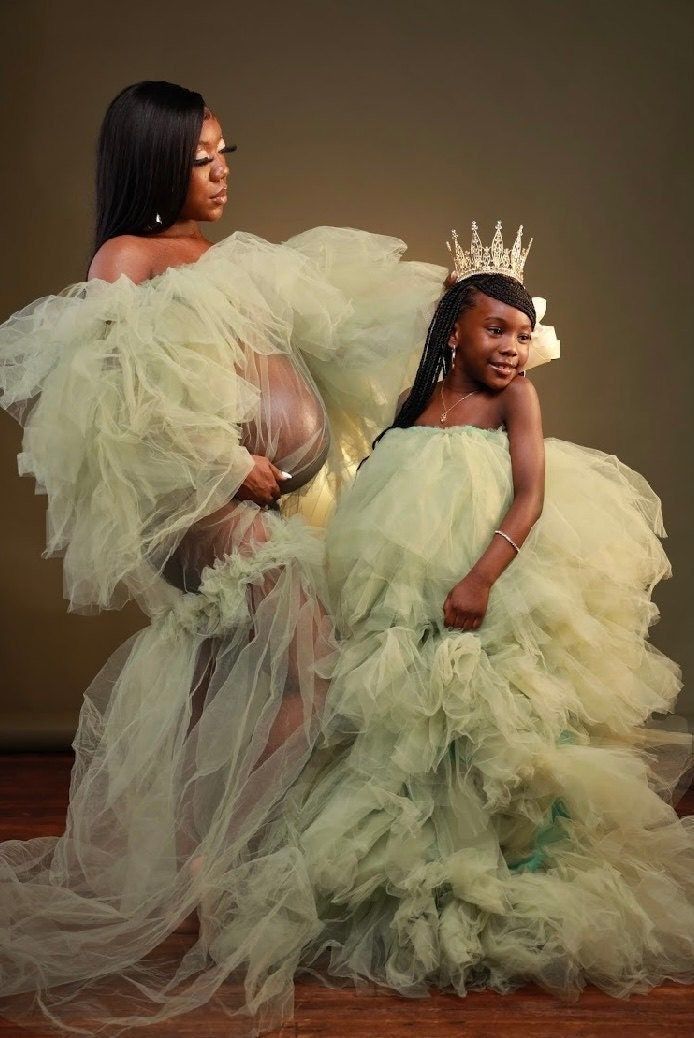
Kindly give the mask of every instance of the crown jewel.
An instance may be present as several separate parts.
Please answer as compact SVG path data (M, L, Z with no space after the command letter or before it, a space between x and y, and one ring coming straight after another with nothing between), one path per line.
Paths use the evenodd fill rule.
M528 253L532 244L532 239L526 248L522 249L521 244L523 225L519 227L514 245L510 250L503 247L502 226L501 220L497 222L495 233L490 246L483 246L478 233L477 223L473 220L471 246L469 252L465 252L459 245L456 229L451 231L455 246L455 252L448 241L447 246L454 258L455 269L458 275L458 280L480 273L495 273L507 275L523 284L523 270Z

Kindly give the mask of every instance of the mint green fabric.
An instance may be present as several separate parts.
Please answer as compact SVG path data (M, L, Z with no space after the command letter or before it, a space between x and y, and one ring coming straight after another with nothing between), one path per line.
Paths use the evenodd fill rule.
M609 454L548 437L545 511L513 562L494 585L484 623L474 634L442 627L443 598L484 549L513 497L508 437L504 430L414 428L389 432L349 488L352 467L392 416L398 393L409 383L446 271L403 259L403 241L350 228L318 227L280 245L237 231L194 262L144 282L83 282L32 303L0 326L0 401L25 427L19 467L47 497L47 554L62 555L67 608L87 613L137 600L150 622L112 654L84 694L65 834L0 845L0 993L5 1016L50 1022L68 1032L113 1035L164 1022L206 1003L227 1014L229 1038L250 1038L291 1018L294 975L305 969L333 986L377 982L409 996L424 996L432 983L464 993L482 985L503 992L530 980L569 1000L589 981L620 998L672 976L691 981L694 964L694 818L678 821L670 802L691 759L691 733L672 711L681 685L679 667L647 642L654 585L669 574L659 499L644 478ZM279 511L236 499L253 453L264 453L293 476ZM195 910L201 925L162 953L161 944ZM319 527L343 492L325 539ZM182 586L166 570L175 560Z
M413 365L445 275L444 267L403 261L404 241L351 228L317 227L281 245L238 230L197 259L136 285L127 277L76 283L30 303L0 325L0 402L24 427L18 471L33 477L47 504L47 555L61 556L67 609L87 614L135 600L151 622L114 652L86 690L74 743L76 754L65 834L0 845L0 992L4 1014L81 1033L118 1033L142 1023L155 1024L213 1001L229 1016L229 1035L249 1035L264 1021L280 1021L291 1005L293 978L303 946L322 929L304 858L290 842L268 855L253 849L274 826L274 812L309 758L317 737L337 647L327 604L320 526L350 468L389 416ZM251 453L265 456L291 475L278 512L234 497L253 464ZM160 944L196 909L202 929L162 958Z
M680 668L647 641L648 628L658 617L651 589L672 571L660 540L665 535L659 498L643 477L612 455L553 437L546 438L545 508L521 548L491 589L488 611L478 631L461 632L443 626L443 598L483 552L513 499L512 469L506 429L422 427L389 430L360 470L328 527L326 569L331 605L341 639L321 745L294 785L292 810L268 849L292 840L306 863L325 929L310 945L314 952L329 945L332 971L344 977L368 977L408 995L424 995L429 984L451 985L460 994L481 985L503 993L530 979L561 998L574 999L588 982L619 998L673 976L690 983L694 977L694 816L679 820L673 806L680 776L692 765L692 733L674 710L681 685Z

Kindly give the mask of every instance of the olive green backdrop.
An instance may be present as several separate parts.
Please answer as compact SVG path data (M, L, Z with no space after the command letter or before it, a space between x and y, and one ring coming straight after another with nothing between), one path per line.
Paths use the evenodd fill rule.
M5 2L0 7L3 38L3 242L0 319L31 300L83 278L91 233L93 155L97 130L107 104L124 85L145 78L169 79L200 91L219 116L227 139L240 145L230 164L230 199L223 220L208 231L214 241L240 227L277 241L317 224L349 225L398 236L409 244L408 257L447 264L446 238L454 225L465 235L473 217L488 238L498 217L512 236L521 221L535 240L525 271L530 292L548 298L547 322L557 325L563 358L532 373L543 404L545 434L600 448L642 472L662 498L673 576L654 592L663 619L651 630L653 643L684 666L685 687L680 709L694 715L692 612L692 273L692 50L694 6L689 0L557 2L538 0L399 2L186 3L175 1ZM2 742L12 746L68 745L72 738L83 690L116 646L146 621L135 607L90 618L65 613L60 559L44 560L45 500L16 472L19 428L3 411L0 415L3 556L0 616Z

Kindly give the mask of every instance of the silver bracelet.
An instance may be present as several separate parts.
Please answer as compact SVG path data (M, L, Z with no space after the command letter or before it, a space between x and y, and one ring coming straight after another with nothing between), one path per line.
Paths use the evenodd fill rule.
M494 532L495 534L499 534L507 540L514 548L517 554L520 549L510 537L503 531L497 528Z

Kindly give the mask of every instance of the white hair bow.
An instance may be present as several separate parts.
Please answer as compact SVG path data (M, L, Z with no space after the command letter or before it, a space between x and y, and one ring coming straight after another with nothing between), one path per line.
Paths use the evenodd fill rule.
M524 367L525 371L549 361L560 357L560 341L557 337L553 326L542 325L541 321L545 314L546 308L546 299L542 297L531 297L536 313L536 323L531 338L528 359Z

